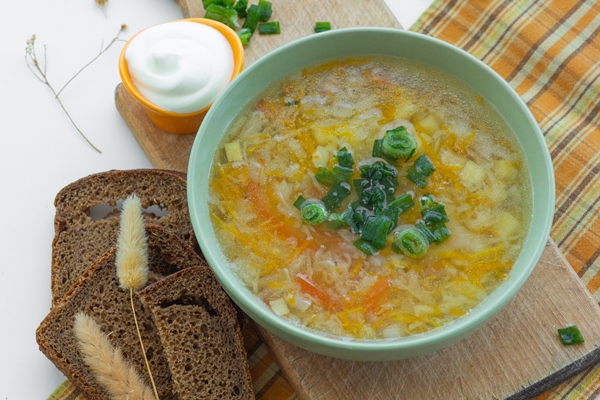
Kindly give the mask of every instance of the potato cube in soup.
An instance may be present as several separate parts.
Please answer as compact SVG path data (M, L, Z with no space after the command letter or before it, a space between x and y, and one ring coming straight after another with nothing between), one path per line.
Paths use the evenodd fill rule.
M230 162L242 161L243 159L240 143L238 141L235 141L228 143L225 145L225 149L227 160Z
M497 177L502 180L508 181L514 179L518 176L519 172L514 166L512 161L508 160L500 160L496 161L496 165L495 172Z
M459 175L462 183L470 192L475 192L483 188L484 183L484 179L486 174L484 169L478 165L473 162L469 160L461 171Z
M514 216L508 212L503 212L500 216L498 220L495 225L496 230L501 237L506 238L510 238L516 236L520 231L522 227L521 222Z
M437 121L434 115L431 114L426 117L425 118L418 121L417 125L418 127L419 125L422 130L430 135L434 134L438 129L439 131L439 126Z

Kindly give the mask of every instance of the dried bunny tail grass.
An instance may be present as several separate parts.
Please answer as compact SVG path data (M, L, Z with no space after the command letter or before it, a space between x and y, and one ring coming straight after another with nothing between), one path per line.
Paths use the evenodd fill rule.
M146 285L148 278L148 265L147 240L142 213L141 202L137 196L132 195L124 201L120 221L119 235L117 244L116 261L117 276L123 289L129 289L138 290Z
M143 288L147 284L149 271L148 260L148 250L147 239L142 212L141 200L136 195L132 195L123 202L123 208L121 214L115 261L116 267L116 272L120 283L120 287L129 291L132 312L141 348L156 400L159 398L146 353L140 331L133 300L133 291Z
M79 313L75 316L74 331L83 359L93 372L97 380L110 394L112 399L119 400L153 400L154 396L152 391L141 379L133 367L129 366L123 358L120 350L112 346L107 337L100 329L94 319L83 313Z

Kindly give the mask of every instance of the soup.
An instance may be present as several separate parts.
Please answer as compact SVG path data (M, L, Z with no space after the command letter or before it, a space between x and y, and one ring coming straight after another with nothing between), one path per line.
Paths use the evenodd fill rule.
M362 339L389 339L422 333L441 326L469 312L506 279L526 237L531 211L531 189L524 158L512 133L497 112L476 93L450 77L424 65L393 57L367 57L334 61L300 71L270 86L232 122L215 156L210 174L209 205L212 223L222 251L241 280L277 314L307 328L329 335Z

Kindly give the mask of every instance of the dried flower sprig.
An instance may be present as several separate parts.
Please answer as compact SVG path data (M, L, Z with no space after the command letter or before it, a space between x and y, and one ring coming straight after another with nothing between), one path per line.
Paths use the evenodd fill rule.
M107 8L107 4L108 0L94 0L95 2L101 9L104 13L106 15L107 15L106 8Z
M142 339L136 314L133 299L133 290L138 290L146 285L148 278L149 269L148 265L147 240L142 212L141 202L137 196L132 195L124 201L120 219L119 236L118 234L116 257L116 272L119 279L121 288L129 291L132 311L140 344L153 389L157 400L159 399L154 380L151 371Z
M102 45L99 54L97 55L70 78L63 86L60 90L56 91L49 81L47 75L47 49L45 45L44 46L43 62L39 60L37 55L35 46L36 38L35 34L26 42L27 44L25 51L25 61L27 66L37 79L46 85L51 91L70 121L77 131L90 146L99 153L102 153L98 148L94 146L88 138L84 134L77 125L62 102L59 96L66 87L84 70L111 47L114 43L120 39L119 35L126 29L126 25L122 24L118 33L107 46Z
M110 394L112 399L121 400L150 400L154 398L152 391L142 380L134 368L125 361L119 348L113 348L106 334L102 332L95 320L84 313L79 313L75 316L74 327L74 332L77 339L78 346L86 363L90 368L98 381Z

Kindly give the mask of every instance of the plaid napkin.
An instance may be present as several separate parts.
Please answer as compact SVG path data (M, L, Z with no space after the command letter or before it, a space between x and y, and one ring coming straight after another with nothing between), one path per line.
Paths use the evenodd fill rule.
M554 164L556 184L556 211L551 236L596 300L600 301L600 40L600 3L594 0L515 0L468 0L436 0L411 30L435 37L455 45L477 57L495 70L511 85L526 103L536 119L545 137ZM537 399L590 399L600 395L600 365L582 373L542 395Z
M410 30L436 37L459 47L477 57L503 76L524 100L537 120L543 132L553 160L556 179L556 212L552 233L552 237L594 297L600 301L600 51L600 4L593 0L490 0L436 0ZM253 329L249 326L244 332L256 396L262 400L298 398L283 376L277 364ZM584 372L542 395L537 399L594 398L600 394L600 365ZM48 399L53 400L78 400L82 398L70 382L66 381Z

